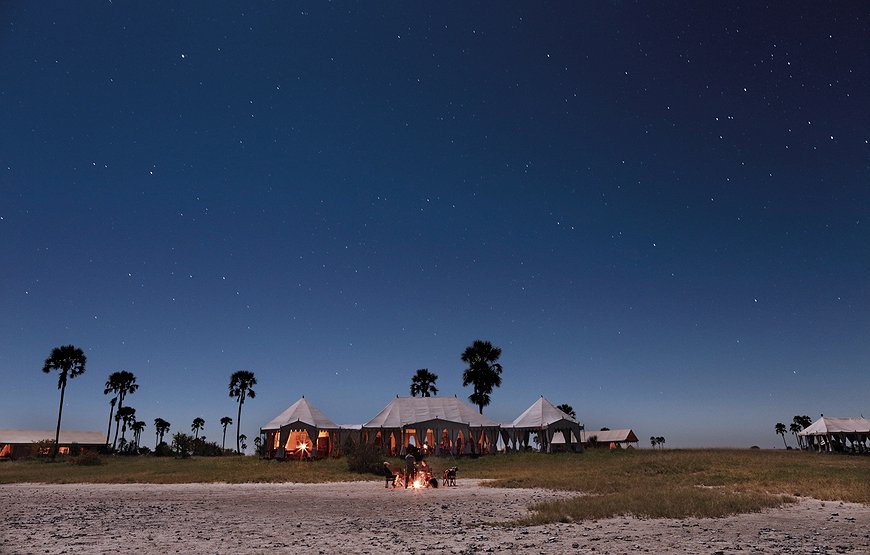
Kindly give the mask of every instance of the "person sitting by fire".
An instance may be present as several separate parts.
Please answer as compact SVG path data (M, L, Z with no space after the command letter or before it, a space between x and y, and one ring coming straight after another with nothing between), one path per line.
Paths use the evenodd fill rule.
M386 461L383 464L383 470L385 477L385 488L389 488L390 486L395 487L397 475L394 473L390 467L390 463Z

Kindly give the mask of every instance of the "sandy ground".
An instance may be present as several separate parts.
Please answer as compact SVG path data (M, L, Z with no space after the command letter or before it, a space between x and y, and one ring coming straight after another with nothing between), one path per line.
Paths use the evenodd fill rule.
M305 485L296 484L72 485L0 485L0 554L145 553L221 554L230 553L602 553L870 553L870 507L805 499L787 508L721 519L651 520L624 518L533 527L508 527L492 525L526 515L528 504L565 495L549 491L486 488L471 480L460 480L457 487L416 491L384 489L382 482Z

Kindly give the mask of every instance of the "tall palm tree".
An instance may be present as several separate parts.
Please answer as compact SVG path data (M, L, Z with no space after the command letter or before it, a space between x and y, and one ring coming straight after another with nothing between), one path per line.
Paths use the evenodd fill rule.
M171 425L168 421L158 417L159 418L155 418L154 422L156 433L157 440L155 450L156 451L159 446L163 441L164 434L170 429Z
M110 413L109 417L107 433L106 442L106 447L108 448L111 436L111 427L114 412L114 408L117 402L117 395L110 400Z
M783 441L786 448L788 448L787 444L785 440L785 434L787 430L785 425L782 423L777 423L775 426L775 430L776 434L778 434L782 436Z
M666 441L665 437L661 436L657 436L656 438L656 442L659 446L660 448L664 448L663 447L666 442Z
M127 394L133 394L138 388L138 384L136 384L136 378L134 374L125 370L110 373L105 385L104 394L116 393L118 398L118 412L122 409L124 400ZM114 439L112 443L112 449L116 447L118 435L118 421L116 418L116 427Z
M134 440L137 450L139 449L140 445L141 432L143 431L147 424L143 421L136 421L130 426L134 434Z
M422 397L429 397L433 395L437 395L438 390L435 386L438 376L424 367L423 369L418 369L412 379L410 390L411 395L415 397L419 394Z
M657 443L657 439L655 436L651 436L650 438L650 442L653 449L656 447Z
M572 406L568 404L561 404L556 407L556 408L573 418L576 418L576 413Z
M463 373L463 386L473 385L474 391L469 397L470 401L478 407L481 415L484 407L490 404L490 395L494 387L500 387L502 367L497 361L501 354L501 349L492 345L490 341L475 340L471 346L467 347L460 357L468 366Z
M124 443L126 430L128 426L135 422L135 417L136 409L129 406L123 406L125 407L120 407L116 413L116 420L122 424L121 440L122 444Z
M58 384L58 388L61 392L56 433L55 442L52 452L52 461L56 457L59 447L59 436L65 390L68 379L72 379L84 373L86 369L86 357L82 350L72 345L68 345L54 348L46 359L42 370L45 374L55 370L59 371Z
M195 439L198 439L198 434L203 428L205 423L204 419L200 417L196 417L193 421L191 427L191 431L195 431Z
M240 427L241 411L246 397L255 398L255 392L252 388L257 382L254 373L246 370L240 370L232 373L229 388L229 396L238 399L238 411L236 423L237 427L237 451L241 454L240 439Z
M232 425L233 420L230 416L225 416L220 419L220 423L223 429L222 451L226 450L225 449L225 440L226 432L228 425Z
M799 449L803 448L801 437L797 434L803 430L800 424L796 422L792 422L789 426L789 430L794 436Z

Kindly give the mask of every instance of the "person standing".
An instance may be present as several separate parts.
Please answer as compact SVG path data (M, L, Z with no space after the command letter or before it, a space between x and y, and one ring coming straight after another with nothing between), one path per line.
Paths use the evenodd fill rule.
M405 489L414 481L415 475L415 465L416 461L414 455L409 452L405 457Z

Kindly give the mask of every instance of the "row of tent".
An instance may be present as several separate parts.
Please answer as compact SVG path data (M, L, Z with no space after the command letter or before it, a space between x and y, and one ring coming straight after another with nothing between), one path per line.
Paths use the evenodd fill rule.
M549 452L559 450L582 451L583 427L577 420L559 409L542 396L510 424L503 424L484 416L457 397L396 397L372 419L361 425L337 425L303 397L261 428L267 458L317 458L339 455L353 445L368 444L389 455L403 456L411 446L436 455L495 454L500 443L507 450L527 450L536 442L540 450Z
M870 452L870 421L862 417L858 418L835 418L823 416L797 434L805 438L807 449L816 451L865 453Z

